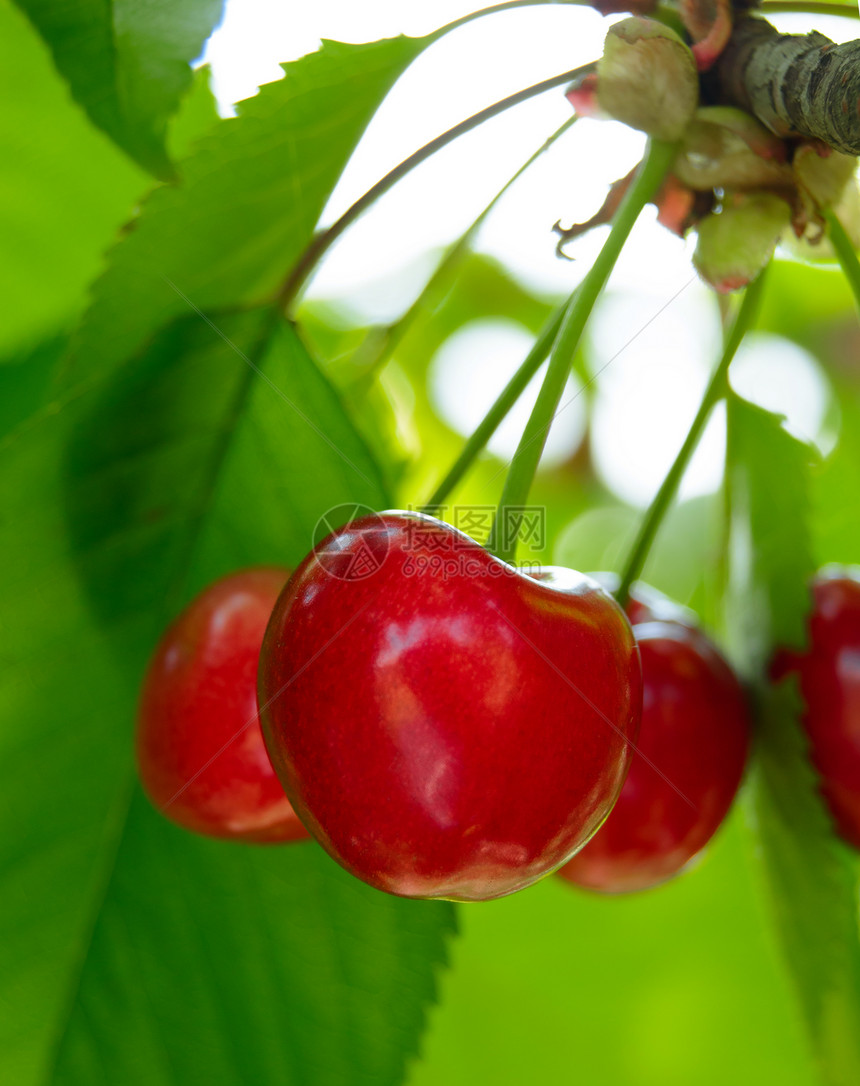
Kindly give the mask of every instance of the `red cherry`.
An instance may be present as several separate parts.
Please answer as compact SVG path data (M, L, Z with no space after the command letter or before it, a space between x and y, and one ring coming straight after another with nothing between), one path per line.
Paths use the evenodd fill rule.
M695 629L697 621L695 613L642 581L635 581L631 588L625 610L632 626L654 621L678 623ZM588 574L599 582L611 595L617 595L622 579L614 572L601 571Z
M706 845L726 815L740 783L749 748L749 721L743 689L730 667L703 633L679 620L686 612L644 586L638 586L627 611L647 621L633 627L641 654L644 686L642 724L636 752L618 802L595 837L558 873L585 888L610 893L636 891L658 885L679 873ZM675 617L669 621L650 621L657 608Z
M293 841L308 836L282 790L270 763L259 726L256 701L256 675L261 643L272 608L289 574L283 569L259 568L232 574L213 584L196 597L163 634L151 661L142 687L137 730L137 756L141 781L153 804L178 825L209 836L259 842Z
M496 559L469 537L430 517L396 512L361 519L333 533L299 568L275 606L261 653L259 692L263 730L272 759L287 792L311 832L339 864L374 887L406 897L485 901L526 887L564 862L599 826L621 789L640 717L641 677L635 642L623 611L593 580L567 569L539 581Z
M840 835L855 848L860 848L860 579L855 571L837 567L829 567L817 573L812 582L812 606L807 622L809 638L808 648L803 652L780 650L776 655L770 672L775 681L790 673L798 674L801 692L806 706L803 722L810 744L810 757L821 778L821 788Z
M637 580L631 588L626 608L627 615L633 627L650 622L657 622L678 624L694 630L697 626L695 613L643 582Z

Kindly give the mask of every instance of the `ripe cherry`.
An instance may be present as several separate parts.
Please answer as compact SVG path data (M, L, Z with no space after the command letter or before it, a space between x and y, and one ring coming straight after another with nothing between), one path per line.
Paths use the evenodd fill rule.
M613 893L642 890L664 882L680 872L704 848L727 814L740 782L748 752L749 724L744 691L731 668L708 638L690 623L691 613L644 586L637 586L627 608L641 655L644 687L642 724L636 752L618 802L597 834L558 874L591 890Z
M808 618L808 647L803 651L780 650L775 657L771 674L776 681L791 673L799 677L800 690L805 704L803 724L809 740L811 760L820 774L822 791L840 835L855 848L860 848L860 575L857 570L838 567L828 567L816 574L811 584L812 606Z
M272 608L289 574L283 569L257 568L232 574L211 585L193 600L164 633L151 660L142 688L137 727L137 757L141 781L153 804L178 825L208 836L258 842L293 841L307 836L274 773L263 742L256 705L256 676L261 642Z
M625 614L595 581L569 570L554 570L538 581L495 558L472 539L433 518L397 512L363 518L335 532L301 564L275 606L261 653L259 696L263 729L272 761L297 811L318 841L346 869L376 888L406 897L481 900L499 897L527 886L563 863L599 826L620 791L640 718L641 680L638 653Z

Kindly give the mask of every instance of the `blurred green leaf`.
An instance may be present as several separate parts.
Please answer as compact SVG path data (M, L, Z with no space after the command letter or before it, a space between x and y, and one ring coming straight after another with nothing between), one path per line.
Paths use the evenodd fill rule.
M181 159L188 155L198 139L218 122L219 118L216 100L211 89L211 70L207 64L194 70L192 84L170 126L168 134L168 148L172 159Z
M83 307L86 285L100 271L102 255L149 179L95 129L69 99L66 88L52 66L46 49L21 13L9 4L0 5L0 144L3 148L0 212L0 293L3 315L0 325L0 355L11 362L13 350L27 350L76 316Z
M413 1053L453 915L445 903L418 907L356 886L313 847L252 849L200 841L171 828L132 793L131 736L137 687L147 657L165 622L202 583L241 564L298 561L308 549L317 517L344 503L388 504L377 466L291 327L267 309L181 318L107 381L87 382L69 395L61 410L30 421L6 441L0 506L4 597L10 618L0 639L0 720L0 870L12 888L0 901L0 1081L31 1083L263 1084L401 1081L405 1058Z
M845 499L857 493L860 482L860 432L860 401L855 351L851 349L851 337L857 343L857 320L850 322L851 333L846 338L848 347L841 365L833 366L839 402L840 432L837 444L815 481L815 514L814 525L817 545L825 560L855 563L859 560L860 519L856 501ZM860 262L849 238L832 212L828 212L827 219L831 242L838 255L845 282L852 295L855 311L860 314Z
M728 400L727 484L730 498L731 530L730 618L734 627L733 642L743 646L744 662L741 671L755 678L764 674L774 644L801 646L805 636L805 618L809 603L807 581L814 568L808 522L810 469L817 456L814 449L792 437L782 426L782 418L731 393Z
M257 96L239 105L239 117L224 119L198 142L191 156L181 163L182 185L156 189L146 201L127 238L111 252L109 269L94 287L93 302L73 347L73 363L80 373L94 373L136 350L147 336L194 305L204 310L269 300L309 240L326 201L361 134L387 90L428 39L397 38L360 46L326 42L320 51L285 66L286 79L263 86Z
M805 616L809 606L808 579L814 566L809 529L810 448L788 434L778 417L731 394L728 403L727 479L731 522L729 550L729 611L735 662L758 687L759 716L756 755L747 794L779 938L795 981L823 1081L836 1086L860 1082L860 947L857 924L856 871L834 834L819 791L799 722L801 705L791 685L769 688L765 676L772 646L803 644Z
M107 622L126 612L163 609L165 590L186 595L184 580L170 580L169 566L188 562L189 535L205 567L190 591L195 591L226 568L256 562L297 563L311 548L316 520L329 506L354 500L379 508L389 502L379 468L345 413L338 396L310 359L294 329L270 308L182 318L165 329L142 354L127 362L113 379L77 407L80 415L63 451L68 522L83 583L90 588L93 605ZM145 577L124 576L130 562L140 571L141 531L173 548L152 550L153 564ZM97 479L98 487L80 483L91 478Z
M811 481L811 528L816 565L834 562L850 564L860 562L860 504L851 497L860 491L860 374L857 363L860 337L855 309L856 303L847 279L839 269L776 260L769 273L770 283L765 296L758 327L798 342L813 354L824 368L837 404L828 417L828 425L839 431L836 445L813 471Z
M443 903L406 902L374 891L342 871L314 843L258 848L209 842L172 827L138 795L132 806L121 849L93 937L77 1001L50 1080L58 1086L91 1086L98 1082L128 1086L247 1086L395 1084L402 1081L406 1059L416 1054L426 1004L434 995L433 965L445 957L445 936L452 931L452 909Z
M59 4L46 0L15 0L39 31L52 52L56 66L68 82L75 100L85 109L91 120L135 161L159 178L171 178L174 173L165 147L167 123L193 80L190 63L201 53L203 45L222 16L223 0L174 0L170 5L153 0L85 0Z
M0 439L40 408L49 394L52 379L59 363L68 346L68 336L58 332L28 350L15 352L8 359L0 358Z
M403 502L418 505L426 501L462 448L463 439L440 416L430 391L433 358L447 339L472 322L493 319L519 324L535 334L552 308L550 303L534 296L516 282L496 260L470 252L462 260L454 286L431 308L421 308L398 343L391 360L376 378L386 397L396 398L396 385L405 386L409 409L400 413L400 421L409 420L397 435L399 443L413 454L399 483ZM364 351L347 340L348 332L335 339L324 324L327 314L318 306L304 306L299 314L311 340L327 359L347 355L347 361L332 364L339 383L360 395L362 373L349 370L355 357L360 361ZM504 476L500 460L489 452L482 455L452 496L452 503L484 505L500 489ZM565 476L560 486L569 497L570 479ZM368 400L362 402L362 415L369 414ZM499 392L506 381L500 379L494 389Z
M768 272L768 289L764 294L757 327L794 340L805 346L814 354L820 353L822 329L834 321L843 322L847 313L852 311L852 294L844 276L838 268L826 266L815 266L784 260L773 260Z
M843 379L836 387L839 397L839 436L836 446L814 477L812 493L814 515L812 522L816 554L821 563L834 562L846 564L860 564L860 504L853 496L860 493L860 389L855 382L849 382Z
M831 821L819 795L817 777L809 761L806 739L798 724L803 704L791 682L763 694L759 710L758 752L750 785L752 815L779 935L787 956L806 1017L823 1082L844 1086L857 1082L860 1071L860 950L857 940L856 861L835 837Z
M525 892L460 913L461 934L452 947L452 967L443 975L441 1004L433 1011L424 1060L409 1075L409 1086L662 1086L771 1086L812 1086L816 1081L804 1049L804 1040L773 942L737 817L732 816L694 867L665 885L643 893L610 896L582 891L553 876Z

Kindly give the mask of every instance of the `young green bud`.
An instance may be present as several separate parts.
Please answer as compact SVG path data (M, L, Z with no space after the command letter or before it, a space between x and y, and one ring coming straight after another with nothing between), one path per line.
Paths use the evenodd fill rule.
M856 172L858 161L856 157L847 155L825 148L819 148L811 144L804 144L797 149L792 164L798 186L805 192L819 210L829 208L837 204L849 181Z
M616 119L659 139L672 142L680 139L695 112L699 96L698 74L692 53L678 35L655 19L632 17L614 24L607 33L603 56L598 63L598 99L603 110Z
M698 191L707 191L714 188L746 189L764 187L792 187L791 169L785 162L785 144L743 111L729 107L703 107L697 111L693 120L685 132L673 171L683 183Z
M778 241L791 222L791 208L786 201L772 194L756 192L748 194L736 194L725 202L720 212L707 215L697 226L698 240L693 259L694 264L702 278L721 293L727 293L745 286L759 273L769 260Z
M726 129L738 137L754 152L760 157L777 161L786 161L787 151L784 141L774 134L751 115L743 110L730 106L702 106L696 112L696 121L719 126Z

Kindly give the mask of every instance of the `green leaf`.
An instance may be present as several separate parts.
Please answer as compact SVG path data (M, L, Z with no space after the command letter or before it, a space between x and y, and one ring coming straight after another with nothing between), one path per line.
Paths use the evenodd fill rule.
M16 0L49 46L57 68L68 82L73 96L95 124L140 165L161 179L174 176L165 146L167 123L192 82L191 62L201 53L204 43L221 18L224 0L175 0L171 3L149 0L78 0L74 3L54 3L49 0Z
M112 253L66 363L59 399L13 431L3 446L0 515L4 617L0 639L0 869L15 886L0 901L0 1080L28 1086L53 1082L246 1083L252 1067L255 1082L399 1081L418 1035L453 912L445 903L424 909L360 890L334 895L329 914L312 897L282 891L289 852L240 860L232 849L179 838L133 795L131 736L139 681L148 656L166 621L205 583L228 570L252 563L297 563L310 547L317 519L335 506L389 505L380 470L333 389L311 360L294 330L269 306L247 308L247 302L270 298L309 239L334 184L378 102L424 42L400 40L365 46L336 45L288 67L286 80L266 87L238 119L216 123L186 160L182 186L155 190ZM190 963L164 991L137 954ZM179 880L174 864L189 875L183 898L195 923L183 928L166 884ZM284 1019L302 1023L289 1042L271 1036ZM209 1052L197 1060L203 1079L187 1070L185 1052ZM213 888L227 886L237 895L229 902L213 899ZM195 984L202 976L216 984L204 1002ZM263 955L258 939L269 930L272 944ZM217 934L226 950L222 958L210 944Z
M380 508L389 503L379 468L349 420L334 390L315 366L293 328L268 308L180 318L157 336L149 348L126 363L112 380L82 399L63 451L64 491L75 561L102 620L110 623L122 614L163 607L165 591L186 595L184 582L170 579L170 567L187 565L192 536L196 561L205 565L189 591L194 591L231 566L260 562L296 564L311 549L316 519L332 505L354 501ZM153 562L145 578L128 578L128 563L140 561L142 530Z
M131 736L137 687L146 659L164 623L202 583L248 562L295 564L309 548L317 517L341 503L388 504L379 471L328 382L321 376L291 327L265 310L182 317L107 380L86 383L69 394L61 410L28 422L6 441L0 503L4 601L13 619L0 636L0 869L13 886L0 900L0 1080L30 1083L188 1083L397 1082L415 1046L453 915L449 905L414 906L352 885L312 845L258 850L199 841L172 829L132 793Z
M808 758L806 740L799 722L802 707L792 682L769 689L765 672L773 645L802 645L809 600L807 582L814 565L808 527L811 450L783 430L781 419L731 394L728 403L728 490L731 518L729 557L730 614L733 656L757 688L759 723L755 755L747 796L778 935L796 986L823 1081L833 1086L847 1086L860 1080L860 945L858 939L855 865L835 836Z
M4 148L0 206L0 293L3 315L0 324L0 352L6 360L15 349L28 350L50 333L76 319L84 304L85 289L102 267L102 255L149 179L94 128L68 98L67 89L53 68L47 50L19 11L7 3L0 7L0 145Z
M218 122L219 118L217 103L211 88L211 71L208 65L203 65L194 70L191 88L185 97L179 111L170 126L168 137L168 148L172 159L179 159L188 155L198 139Z
M764 694L760 703L758 749L750 784L752 821L759 844L779 936L791 968L823 1080L838 1086L857 1083L860 1066L860 953L858 946L856 892L856 861L834 836L831 820L819 796L817 776L809 761L806 739L798 723L803 704L792 681Z
M823 463L821 470L814 475L812 494L814 513L812 526L815 543L815 553L822 563L860 564L860 506L856 500L846 501L846 495L856 495L860 489L860 389L855 382L840 374L834 386L839 396L839 438L836 446Z
M312 842L284 848L255 848L208 842L170 826L138 795L133 805L121 851L83 975L80 996L60 1049L53 1081L58 1086L131 1086L229 1084L341 1086L346 1083L391 1084L402 1082L405 1059L415 1054L423 1022L423 1003L433 997L432 963L443 959L445 935L451 930L451 908L440 903L409 903L378 893L346 874Z
M399 38L360 46L326 42L322 50L285 66L286 79L263 86L257 96L240 105L239 117L224 119L199 141L193 154L181 163L182 185L154 190L129 234L111 254L109 271L95 285L92 305L75 344L73 364L91 374L134 351L157 329L195 306L205 310L270 300L309 240L326 201L368 121L391 85L429 39Z
M0 357L0 439L31 415L35 414L47 399L56 369L68 346L68 336L59 333L44 340L28 350L16 352L7 359Z
M860 472L858 466L860 409L855 375L850 367L843 373L834 365L836 389L839 395L840 435L837 447L828 458L815 481L814 499L815 509L814 527L817 546L827 561L856 563L860 557L858 550L858 532L860 524L856 501L845 501L845 495L856 493ZM832 243L839 259L844 281L853 296L854 307L860 314L860 264L852 243L838 219L829 211L826 216Z
M733 640L744 647L745 662L742 671L756 678L764 672L774 643L800 646L804 641L805 617L809 604L807 581L814 568L808 528L810 469L817 456L812 448L793 438L781 425L783 419L731 393L729 401L727 472L731 514L731 548L730 613L736 628Z

